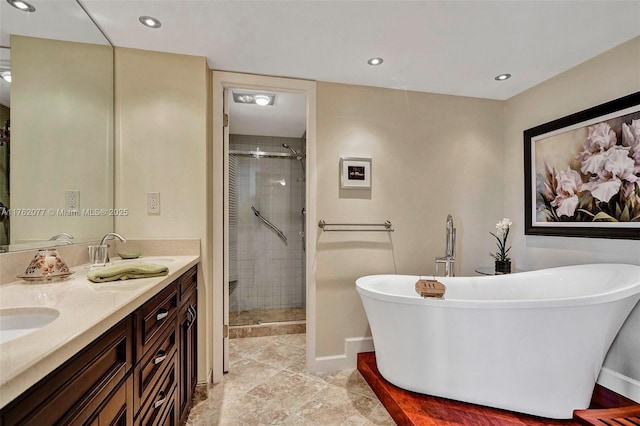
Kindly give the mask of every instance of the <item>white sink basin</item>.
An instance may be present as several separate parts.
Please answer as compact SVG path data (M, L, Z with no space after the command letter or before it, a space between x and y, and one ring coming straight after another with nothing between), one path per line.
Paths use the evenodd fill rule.
M0 344L13 340L31 333L47 325L56 319L59 315L59 311L49 308L34 307L32 308L10 308L0 309Z

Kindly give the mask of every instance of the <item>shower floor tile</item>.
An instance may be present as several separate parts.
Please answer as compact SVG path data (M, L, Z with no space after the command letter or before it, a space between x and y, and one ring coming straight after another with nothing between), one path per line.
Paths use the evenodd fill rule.
M230 326L240 326L253 325L258 323L258 321L262 323L283 322L294 321L301 321L305 320L306 314L305 308L287 308L285 309L253 310L249 310L237 312L229 312Z
M233 326L229 327L229 339L248 338L281 335L291 335L300 334L304 335L306 332L306 321L297 321L294 322L268 323L259 325L239 326Z
M304 367L306 344L305 336L300 334L239 339L230 340L230 371L224 375L223 380L209 389L207 399L196 404L190 414L187 425L191 426L236 425L309 425L313 426L328 425L378 425L391 426L395 423L359 372L354 369L331 373L316 374L308 373Z

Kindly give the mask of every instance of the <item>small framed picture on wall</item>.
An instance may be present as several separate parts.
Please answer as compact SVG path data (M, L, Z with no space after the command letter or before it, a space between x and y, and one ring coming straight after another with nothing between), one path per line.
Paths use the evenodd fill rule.
M340 160L340 175L341 173L340 186L341 189L371 189L371 175L372 167L371 158L342 157Z

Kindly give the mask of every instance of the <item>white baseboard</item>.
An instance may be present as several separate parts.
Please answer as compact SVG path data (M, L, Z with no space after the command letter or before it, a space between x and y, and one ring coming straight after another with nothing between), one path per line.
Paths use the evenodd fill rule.
M349 338L345 339L345 352L341 355L318 357L313 361L312 365L308 365L308 370L315 373L328 372L357 368L357 354L361 352L370 352L374 350L373 339L370 337L363 337L361 338Z
M597 380L597 383L609 389L634 401L640 403L640 381L636 380L605 367L604 366L601 370Z

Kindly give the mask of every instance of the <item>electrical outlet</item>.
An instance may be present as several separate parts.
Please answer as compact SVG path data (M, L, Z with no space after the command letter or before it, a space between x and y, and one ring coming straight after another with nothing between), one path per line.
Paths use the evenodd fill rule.
M148 214L160 214L160 193L158 192L148 192L147 195L147 208Z
M65 190L65 206L67 210L74 211L78 211L80 208L80 190Z

